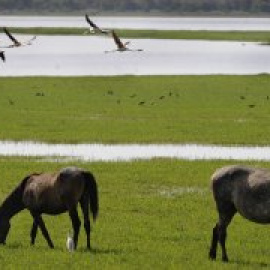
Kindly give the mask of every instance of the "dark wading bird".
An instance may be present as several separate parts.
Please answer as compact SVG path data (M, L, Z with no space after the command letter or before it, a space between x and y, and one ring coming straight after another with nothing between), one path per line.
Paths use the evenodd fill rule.
M90 19L88 15L86 14L85 13L85 18L87 22L90 26L91 28L83 34L91 33L96 34L109 34L110 31L109 30L105 30L100 28L91 20Z
M3 29L5 33L13 43L12 45L7 46L7 48L11 48L23 46L32 45L32 41L36 39L36 36L33 36L30 40L23 42L18 41L9 31L5 26Z
M128 51L144 51L141 49L130 49L126 46L131 43L128 41L124 43L123 43L115 32L116 31L112 30L111 33L114 41L117 47L117 49L115 50L109 51L105 51L105 53L111 52L115 52L117 51L121 52Z
M210 259L216 259L216 255L218 243L220 244L222 251L222 260L226 262L228 258L225 245L227 232L227 228L233 217L237 212L245 218L251 221L262 224L270 224L270 171L266 169L253 168L244 166L238 166L228 166L217 170L212 177L212 188L213 194L216 204L218 215L218 221L213 230L212 240L209 255Z
M0 57L4 63L6 60L4 51L0 51Z
M5 244L10 227L10 219L15 215L24 209L28 209L33 217L33 224L30 235L32 246L35 242L36 236L39 227L49 246L54 249L54 245L45 226L45 224L42 218L42 214L57 215L68 211L72 223L74 239L74 248L77 248L78 237L81 223L77 210L77 204L80 203L84 219L84 226L87 237L87 248L90 249L90 230L89 207L95 221L98 213L98 192L96 180L90 172L74 167L62 169L60 172L54 174L46 173L37 174L35 173L25 177L22 181L10 194L4 201L0 207L0 243Z

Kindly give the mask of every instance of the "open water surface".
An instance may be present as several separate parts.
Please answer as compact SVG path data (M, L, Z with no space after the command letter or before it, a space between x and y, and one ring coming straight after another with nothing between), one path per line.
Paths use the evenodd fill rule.
M270 161L270 147L268 146L263 147L253 146L230 146L208 145L184 144L98 144L50 144L39 142L24 141L20 142L6 141L0 141L0 156L15 156L38 157L51 157L51 160L64 160L69 161L75 159L75 160L90 161L129 161L141 159L144 160L156 158L167 158L191 160L251 160Z
M113 40L109 37L81 36L38 36L31 46L15 48L4 49L6 54L6 63L0 62L0 76L58 76L119 75L188 75L223 74L249 74L270 73L270 46L252 42L239 42L188 40L132 39L130 46L131 50L144 49L141 52L135 51L104 53L107 51L112 51L116 49ZM0 50L11 42L5 37L0 35ZM24 35L17 35L17 38L23 41L28 40L32 36Z

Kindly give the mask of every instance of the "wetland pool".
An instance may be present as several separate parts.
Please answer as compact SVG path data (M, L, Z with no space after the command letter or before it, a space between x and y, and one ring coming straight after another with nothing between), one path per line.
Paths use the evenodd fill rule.
M131 40L130 49L144 49L140 52L134 51L106 53L104 51L110 51L115 49L115 45L112 39L105 37L81 36L38 36L33 45L17 48L5 49L6 59L6 63L0 62L0 77L7 76L106 76L129 75L203 75L214 74L247 75L265 73L270 73L270 46L264 45L254 42L234 42L218 41L184 40L134 39ZM31 36L23 35L18 35L18 39L23 40L27 40ZM9 41L4 39L1 44L3 46L7 45Z
M189 160L249 160L270 161L270 146L258 147L260 146L232 146L210 145L184 144L98 144L49 144L40 142L22 141L15 142L13 141L0 141L0 156L12 156L35 157L42 157L49 161L70 161L74 160L87 161L122 161L143 160L147 160L155 158L163 158Z

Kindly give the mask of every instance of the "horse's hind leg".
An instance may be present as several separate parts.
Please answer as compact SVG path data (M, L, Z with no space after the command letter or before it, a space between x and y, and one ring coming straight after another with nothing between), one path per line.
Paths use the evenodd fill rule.
M211 244L209 255L209 258L213 260L216 259L216 253L218 241L218 224L216 224L216 225L213 229L212 239Z
M215 259L216 257L217 243L219 242L221 246L222 252L222 259L225 263L226 262L228 261L228 257L226 249L227 228L236 212L236 210L233 204L231 203L226 202L226 204L224 203L221 208L219 204L218 206L219 216L219 221L213 229L212 243L210 249L209 256L211 259Z
M89 201L88 196L83 196L81 200L80 199L80 203L84 218L84 226L87 238L87 249L90 249L90 233L91 229L89 215Z
M78 238L80 228L81 224L76 207L69 210L69 215L71 219L74 233L74 239L73 239L74 241L75 249L77 248Z
M218 232L218 236L219 240L222 250L222 260L226 262L228 261L228 258L226 250L226 242L227 232L227 228L236 212L236 210L233 204L229 205L231 206L227 206L227 212L223 214L221 213L219 217Z

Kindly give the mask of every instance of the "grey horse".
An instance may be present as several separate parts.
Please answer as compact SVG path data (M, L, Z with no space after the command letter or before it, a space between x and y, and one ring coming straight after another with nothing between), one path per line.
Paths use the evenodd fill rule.
M212 189L218 213L218 221L216 225L213 229L213 233L209 255L209 259L216 259L216 255L218 242L220 243L222 251L222 260L226 262L228 258L225 245L226 241L227 228L233 217L237 212L245 218L251 221L262 224L266 224L270 223L270 171L266 169L253 168L251 167L234 165L221 168L215 171L215 172L212 176Z

